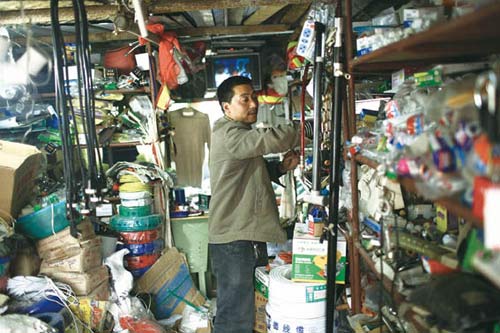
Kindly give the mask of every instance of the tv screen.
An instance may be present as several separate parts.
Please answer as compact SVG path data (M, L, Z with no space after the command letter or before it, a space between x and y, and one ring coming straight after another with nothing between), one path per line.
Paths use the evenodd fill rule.
M252 83L255 90L261 90L261 74L260 57L259 53L232 53L230 54L225 54L208 57L206 59L206 76L207 90L214 90L227 78L231 76L236 76L238 75L247 77L252 80Z

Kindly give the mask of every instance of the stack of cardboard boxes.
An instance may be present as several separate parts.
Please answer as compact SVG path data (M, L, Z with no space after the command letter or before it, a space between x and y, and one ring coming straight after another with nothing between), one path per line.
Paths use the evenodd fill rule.
M40 273L52 278L53 280L65 283L71 286L76 295L81 296L91 296L96 299L107 300L109 297L108 269L102 265L102 259L100 250L101 240L95 235L92 224L88 221L84 221L79 224L78 228L81 236L77 239L71 236L70 231L68 227L53 235L38 241L37 248L39 255L42 260L40 269Z
M266 312L266 306L268 301L269 279L269 273L265 267L257 267L255 270L255 277L254 281L255 293L255 321L253 331L260 333L267 333Z

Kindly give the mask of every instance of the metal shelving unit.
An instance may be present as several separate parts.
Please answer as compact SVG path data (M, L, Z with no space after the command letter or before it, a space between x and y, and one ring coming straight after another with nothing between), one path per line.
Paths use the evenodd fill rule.
M356 132L355 97L355 89L354 80L355 76L363 76L375 72L379 73L395 71L407 66L429 66L439 63L462 62L475 61L484 59L491 55L500 53L500 31L498 27L500 15L500 3L495 2L478 9L474 12L434 26L426 31L413 35L407 38L374 51L366 55L356 58L348 56L346 60L348 71L351 75L347 89L347 116L344 125L348 136L352 137ZM357 164L364 164L374 168L378 166L377 162L363 156L358 155L351 159L352 215L351 223L352 229L351 264L352 309L356 314L361 311L360 261L364 262L381 280L386 290L392 290L392 282L378 273L370 256L359 242L358 194L357 185ZM441 198L432 201L443 206L471 222L477 227L483 227L482 221L474 215L470 209L462 204L455 198ZM352 0L346 0L345 10L346 51L348 55L353 55L352 8ZM415 186L415 181L411 179L399 179L401 185L409 192L418 193ZM396 302L401 299L396 297Z

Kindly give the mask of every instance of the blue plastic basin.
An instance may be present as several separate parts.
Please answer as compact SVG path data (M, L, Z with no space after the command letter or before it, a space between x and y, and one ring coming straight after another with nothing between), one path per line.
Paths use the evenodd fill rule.
M20 217L15 224L15 228L17 232L21 233L30 238L37 240L45 238L66 228L70 224L66 218L66 210L65 205L66 201L65 200L55 204L45 207L40 210L24 216Z

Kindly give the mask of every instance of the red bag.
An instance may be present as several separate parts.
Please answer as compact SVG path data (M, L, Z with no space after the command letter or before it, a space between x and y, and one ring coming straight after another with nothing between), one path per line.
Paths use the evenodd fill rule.
M117 49L111 50L106 51L105 56L104 54L103 64L105 68L113 68L117 69L119 75L124 74L129 74L136 66L136 62L134 52L129 53L132 49L132 47L128 45Z

